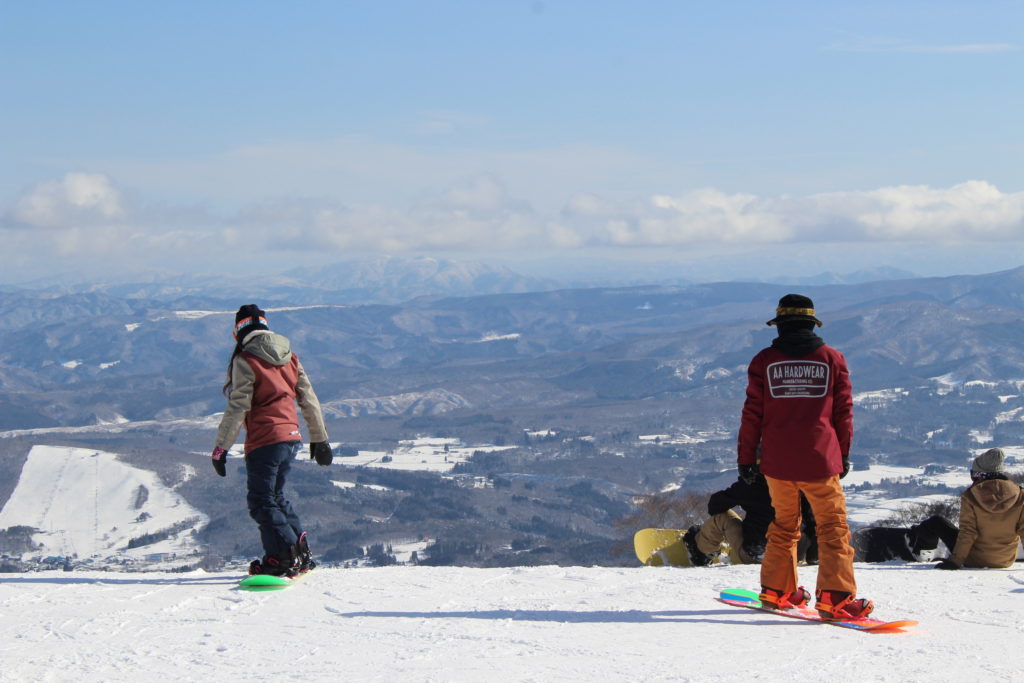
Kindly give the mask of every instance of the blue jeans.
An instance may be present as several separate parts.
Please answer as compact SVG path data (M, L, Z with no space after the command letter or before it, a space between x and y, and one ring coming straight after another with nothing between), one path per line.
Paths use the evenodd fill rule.
M245 456L248 489L247 500L249 514L258 524L263 547L266 556L286 557L290 546L295 545L302 531L301 523L283 492L287 475L300 446L300 442L282 442L258 448Z

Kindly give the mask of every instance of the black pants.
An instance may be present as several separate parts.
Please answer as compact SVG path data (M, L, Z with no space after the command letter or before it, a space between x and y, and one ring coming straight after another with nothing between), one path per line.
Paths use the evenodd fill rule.
M247 503L250 516L258 523L263 548L266 556L287 557L290 546L295 546L302 531L301 522L283 492L288 472L300 446L300 442L283 442L258 448L245 456L247 475Z

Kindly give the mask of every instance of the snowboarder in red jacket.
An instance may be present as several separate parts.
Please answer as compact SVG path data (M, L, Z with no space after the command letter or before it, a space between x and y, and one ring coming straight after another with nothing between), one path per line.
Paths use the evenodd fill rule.
M868 616L874 606L869 600L857 598L845 498L839 480L849 472L849 455L853 431L851 382L844 356L814 333L815 326L821 326L809 297L790 293L780 299L775 317L766 324L778 326L779 334L771 346L756 354L748 368L748 383L738 441L738 464L741 477L752 480L758 471L766 477L776 515L767 532L767 545L761 566L761 603L778 608L807 604L810 594L797 584L797 545L801 534L800 493L807 497L816 519L819 559L815 609L826 619L848 619ZM759 445L762 459L756 461Z

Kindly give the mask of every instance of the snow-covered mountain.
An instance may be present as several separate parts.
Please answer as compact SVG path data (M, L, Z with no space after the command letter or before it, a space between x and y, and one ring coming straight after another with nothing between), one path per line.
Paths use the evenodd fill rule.
M37 446L30 451L13 493L0 510L0 529L29 526L36 531L31 538L36 547L24 555L42 559L51 556L82 567L95 563L102 566L142 564L149 566L178 565L196 557L200 549L192 534L208 522L208 518L160 481L154 473L122 463L114 454L90 449ZM193 465L181 463L183 480L195 475Z
M318 570L282 593L249 593L234 589L240 573L151 573L43 572L0 578L0 642L4 651L0 680L97 682L153 680L454 681L768 681L903 682L1020 681L1020 665L1013 647L1024 638L1024 565L1008 570L937 571L929 564L857 565L858 593L875 601L878 618L917 620L919 625L905 633L867 634L726 606L712 599L721 589L758 586L758 566L723 566L697 569L548 567L483 569L410 567ZM801 583L813 588L817 569L801 567Z

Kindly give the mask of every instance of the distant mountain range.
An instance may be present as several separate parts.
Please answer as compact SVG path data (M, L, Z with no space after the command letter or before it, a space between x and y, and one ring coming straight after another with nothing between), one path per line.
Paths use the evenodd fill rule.
M902 279L911 279L917 277L913 272L892 267L883 266L878 268L864 269L846 274L839 274L827 272L808 277L792 277L776 278L769 281L779 284L809 285L848 284L860 284L869 282L897 280Z
M336 404L338 415L365 415L415 405L418 414L437 412L578 409L620 401L663 400L673 404L699 397L697 413L714 409L713 394L735 409L747 360L773 336L764 323L791 285L742 283L574 289L452 297L426 296L401 303L357 305L323 302L330 292L352 291L359 282L394 280L388 287L396 298L401 287L464 289L529 287L509 272L453 263L420 261L412 271L387 262L359 270L339 266L315 272L322 288L259 281L247 296L211 284L175 298L166 290L158 297L140 296L140 291L97 287L88 292L18 291L0 293L0 429L83 424L115 419L142 420L205 415L221 409L220 384L231 345L229 330L237 303L256 301L268 308L273 328L289 336L314 377L323 401ZM818 301L824 337L849 357L858 391L926 384L938 376L954 382L1024 379L1024 268L986 275L904 279L849 285L802 286L800 290Z
M384 257L373 259L353 259L328 266L291 270L279 273L260 271L258 275L250 269L209 275L187 275L157 272L146 278L114 283L42 281L30 290L56 293L100 293L124 299L185 303L191 300L255 300L308 305L322 303L346 304L397 303L423 296L460 296L550 290L564 285L556 280L523 275L501 265L423 257L415 258ZM9 287L0 291L18 291Z
M44 279L25 287L0 286L0 292L34 291L54 294L105 294L116 298L157 301L185 305L192 300L256 300L300 305L321 304L397 304L421 297L453 297L549 291L559 289L580 289L653 285L685 287L695 284L678 265L666 263L640 264L608 260L558 263L550 262L533 267L539 271L559 273L557 277L526 275L504 265L423 257L382 257L349 260L322 267L298 268L278 273L262 271L258 277L249 271L194 275L166 272L150 272L143 278L131 278L114 282L98 282L64 278ZM792 277L774 281L778 284L807 285L847 284L913 278L913 274L889 266L846 274L826 272L807 277Z
M266 308L272 329L289 336L318 390L333 442L346 446L330 476L345 476L343 489L305 459L294 475L293 492L311 517L324 557L342 561L360 554L360 548L392 539L445 538L451 563L607 562L635 496L682 485L689 491L711 490L734 479L735 435L745 390L747 362L775 336L767 325L781 296L795 290L813 297L824 325L819 333L849 359L855 394L854 466L883 465L961 471L978 448L1024 445L1024 268L983 275L879 280L855 284L724 283L544 289L545 283L466 265L422 262L410 271L395 263L315 270L317 286L301 285L300 278L260 281L243 294L243 280L152 284L152 297L137 286L0 291L0 504L13 494L31 448L40 444L100 450L153 473L211 520L196 539L215 556L253 556L256 536L242 508L244 480L240 461L227 480L214 476L205 462L225 399L220 392L233 342L230 333L237 305L256 301ZM452 470L453 477L345 465L355 451L393 453L402 441L424 436L458 439L474 454ZM950 488L919 480L889 485L887 497L951 496ZM378 296L401 301L354 304L344 297L373 280ZM542 290L446 296L441 291L534 286ZM404 299L415 288L433 293ZM486 445L516 447L488 452Z

